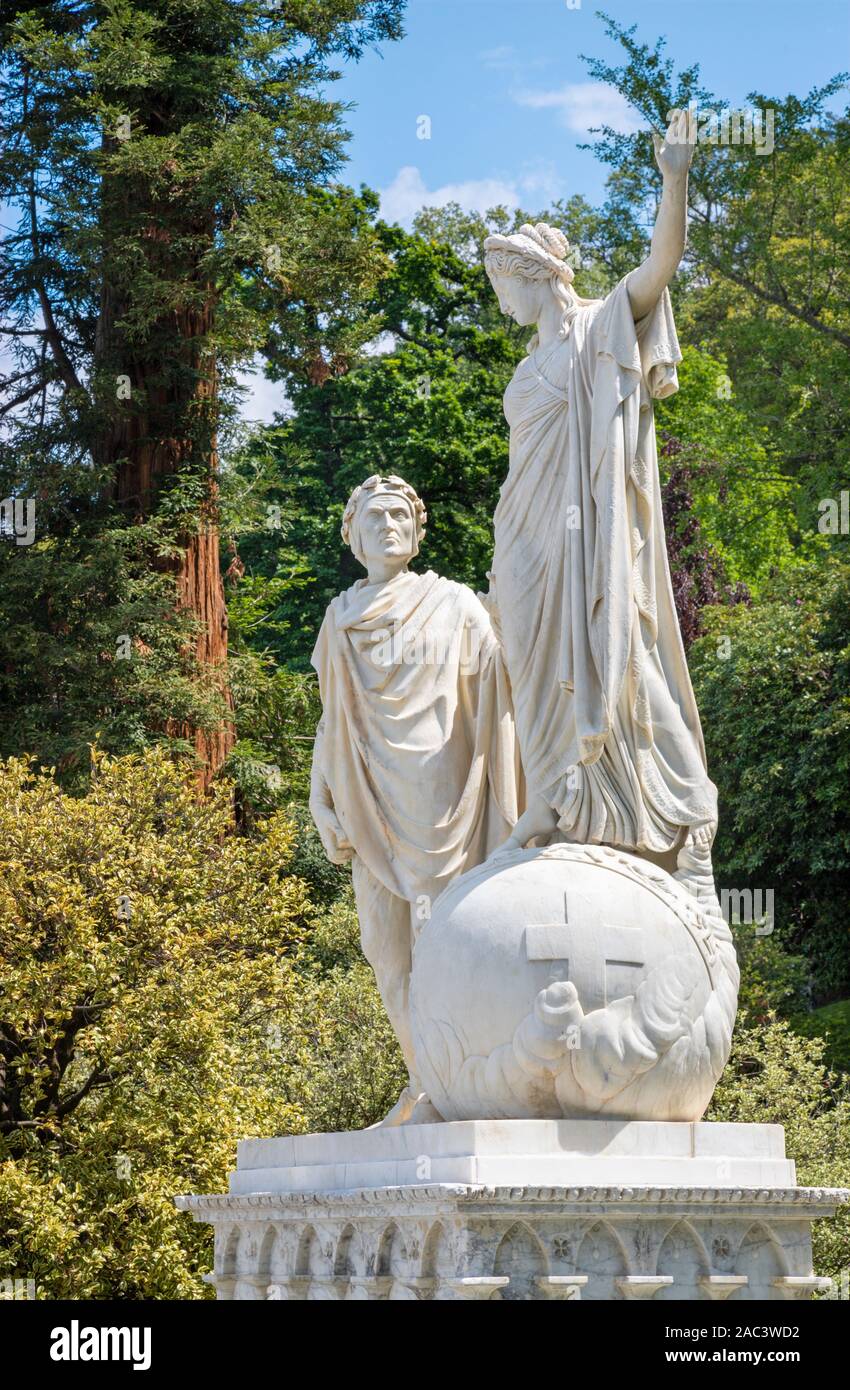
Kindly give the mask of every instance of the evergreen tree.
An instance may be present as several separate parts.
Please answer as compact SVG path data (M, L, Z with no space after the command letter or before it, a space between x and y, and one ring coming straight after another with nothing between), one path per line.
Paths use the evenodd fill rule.
M832 106L848 80L844 72L802 97L751 91L741 112L704 86L696 63L678 70L662 39L651 45L636 38L636 26L625 28L606 16L606 33L621 45L620 62L586 59L592 79L614 86L640 116L644 131L627 135L603 126L591 148L610 168L607 200L591 233L592 254L624 272L644 250L660 194L660 178L648 130L663 131L668 111L694 104L698 117L698 138L690 174L688 250L673 289L681 337L726 363L726 399L749 417L750 427L766 434L766 451L739 450L738 470L755 480L785 479L792 486L801 532L818 528L820 502L847 487L850 470L850 193L846 176L850 131L848 109L836 116Z
M4 6L2 15L0 196L19 217L4 241L0 263L0 316L6 341L0 495L36 503L36 540L22 547L6 524L0 549L4 594L0 698L15 713L2 738L7 751L31 750L73 766L84 743L101 729L114 748L168 735L194 747L204 787L220 767L233 740L227 667L227 617L219 560L218 452L232 421L236 370L273 344L302 361L317 381L351 351L350 327L331 311L341 298L354 305L383 268L365 202L333 186L344 155L343 107L325 94L338 59L357 59L366 44L399 36L403 0L112 0L89 2Z

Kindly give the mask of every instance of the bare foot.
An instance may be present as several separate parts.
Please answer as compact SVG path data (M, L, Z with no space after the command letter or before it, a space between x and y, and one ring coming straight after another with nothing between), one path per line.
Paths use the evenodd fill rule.
M534 838L551 835L557 827L558 821L557 813L540 794L534 794L526 810L517 822L509 839L495 853L500 855L524 847Z
M443 1123L442 1118L431 1103L426 1093L412 1090L410 1086L406 1086L395 1104L384 1118L368 1128L392 1127L410 1124Z
M693 827L677 857L677 869L673 876L679 882L696 898L702 910L710 917L724 918L718 898L714 881L711 854L714 827L707 824Z

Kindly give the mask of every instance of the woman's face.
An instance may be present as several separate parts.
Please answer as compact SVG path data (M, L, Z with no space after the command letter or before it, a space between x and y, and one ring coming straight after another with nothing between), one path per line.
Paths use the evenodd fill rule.
M524 327L536 325L540 319L542 304L542 295L546 287L542 282L536 282L519 275L505 275L496 273L491 278L502 312Z

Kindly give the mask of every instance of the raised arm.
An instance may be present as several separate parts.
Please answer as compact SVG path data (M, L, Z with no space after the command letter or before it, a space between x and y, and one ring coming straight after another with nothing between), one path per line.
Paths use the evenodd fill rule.
M695 115L688 111L673 112L665 140L653 134L656 159L663 176L663 192L652 238L650 253L646 261L630 274L627 284L632 311L636 322L651 311L678 268L686 245L688 172L694 151Z

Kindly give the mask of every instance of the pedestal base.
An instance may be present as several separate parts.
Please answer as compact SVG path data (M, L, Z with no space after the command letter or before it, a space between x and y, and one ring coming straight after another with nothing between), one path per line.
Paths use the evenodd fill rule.
M592 1121L475 1121L250 1141L241 1144L229 1195L178 1197L177 1206L216 1227L214 1281L219 1299L566 1300L670 1299L675 1300L768 1300L806 1297L829 1284L812 1273L811 1222L833 1214L850 1192L797 1186L780 1126Z

